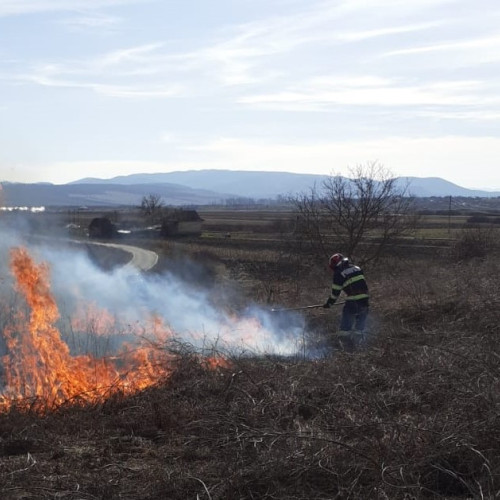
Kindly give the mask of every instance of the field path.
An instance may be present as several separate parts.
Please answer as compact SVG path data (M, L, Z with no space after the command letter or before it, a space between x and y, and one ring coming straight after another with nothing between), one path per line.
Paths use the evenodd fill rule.
M112 243L92 242L93 245L99 245L119 249L131 254L131 260L126 263L123 267L123 269L132 271L135 270L141 272L147 271L153 268L158 263L158 255L156 252L138 247L124 244Z

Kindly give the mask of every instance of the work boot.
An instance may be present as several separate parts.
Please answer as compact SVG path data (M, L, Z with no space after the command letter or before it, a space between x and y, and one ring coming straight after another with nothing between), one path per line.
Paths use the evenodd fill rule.
M358 331L356 330L351 333L351 336L355 349L361 348L364 346L365 342L366 339L363 331Z
M348 331L343 331L341 330L336 333L337 340L340 350L347 352L353 352L355 348L355 345L353 340L352 333Z

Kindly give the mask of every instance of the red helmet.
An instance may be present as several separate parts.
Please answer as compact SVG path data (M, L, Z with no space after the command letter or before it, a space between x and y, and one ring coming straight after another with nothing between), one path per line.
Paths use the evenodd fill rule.
M329 260L329 266L333 271L337 265L344 259L344 256L342 254L338 253L337 253L333 255L332 255Z

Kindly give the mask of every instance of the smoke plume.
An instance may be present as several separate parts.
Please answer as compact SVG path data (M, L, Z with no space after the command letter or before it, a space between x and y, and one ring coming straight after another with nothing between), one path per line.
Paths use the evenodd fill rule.
M126 266L107 271L100 269L90 260L85 252L49 241L45 243L27 243L13 233L4 231L0 248L0 291L5 304L12 300L14 285L11 272L8 267L10 249L17 246L26 246L34 261L47 263L52 293L59 309L59 328L72 349L85 348L85 341L82 337L90 332L98 334L103 338L107 335L106 346L140 333L147 335L149 330L159 323L170 331L178 343L188 345L199 351L215 350L219 352L241 355L273 354L291 356L302 352L304 329L304 320L297 314L277 315L256 304L249 303L244 310L235 311L225 305L222 299L227 295L226 291L213 286L207 287L193 276L187 281L182 279L174 272L168 270L161 274L139 273ZM236 283L230 293L238 293ZM196 266L203 265L197 261Z

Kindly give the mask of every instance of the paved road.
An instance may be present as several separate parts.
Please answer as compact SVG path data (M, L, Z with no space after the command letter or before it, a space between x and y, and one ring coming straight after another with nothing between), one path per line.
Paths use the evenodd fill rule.
M65 242L69 241L74 244L83 245L90 245L110 247L118 249L130 254L131 258L123 267L126 270L142 272L152 269L158 263L158 253L138 247L123 244L99 242L88 240L69 240L65 238L61 238L60 241ZM51 242L58 241L57 239L39 235L32 236L32 240L40 240L44 242Z
M92 244L105 246L119 249L131 254L131 260L123 266L123 269L132 271L134 270L142 272L147 271L154 267L158 261L158 253L138 247L123 244L111 243L92 242Z

